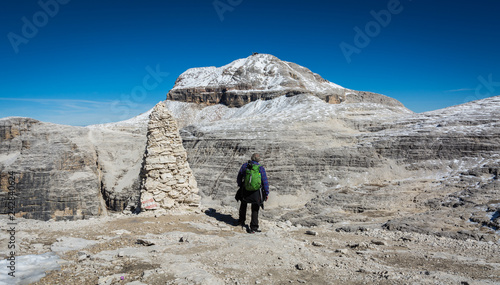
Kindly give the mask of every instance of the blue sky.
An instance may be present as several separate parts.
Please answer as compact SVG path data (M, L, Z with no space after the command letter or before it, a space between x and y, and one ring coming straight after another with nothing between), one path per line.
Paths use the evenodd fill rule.
M76 125L84 125L123 120L148 110L165 98L179 74L191 67L222 66L236 59L249 56L252 52L269 53L281 59L305 66L328 80L348 88L381 93L397 99L414 112L424 112L500 94L500 2L493 0L462 1L400 0L358 0L323 1L197 0L170 1L144 0L97 1L87 0L44 0L36 1L4 1L0 14L2 36L0 43L1 74L0 117L25 116L49 122Z

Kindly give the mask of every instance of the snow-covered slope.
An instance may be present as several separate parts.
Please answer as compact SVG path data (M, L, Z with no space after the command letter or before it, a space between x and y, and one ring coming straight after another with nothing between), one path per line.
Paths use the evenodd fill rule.
M283 96L270 100L257 100L239 108L230 107L220 104L209 106L190 103L166 100L165 104L177 120L180 128L195 126L200 130L209 132L243 128L268 128L279 129L284 124L315 122L327 121L333 119L339 119L359 124L369 124L375 120L380 123L380 128L385 130L380 134L396 136L400 134L416 133L426 129L431 129L437 132L436 126L440 126L438 130L459 131L471 125L482 124L493 119L491 116L498 116L497 110L500 103L500 96L493 97L433 111L416 114L403 107L389 106L373 103L329 104L312 95L299 95L291 97ZM118 130L147 132L147 124L151 110L128 120L113 123L89 126L89 128L98 128ZM476 133L483 128L476 128Z
M218 68L214 67L192 68L180 75L173 89L193 88L202 87L214 87L223 86L236 88L242 84L246 85L250 84L252 90L264 90L271 91L282 90L288 88L295 88L304 89L308 91L325 93L345 88L325 80L317 74L313 73L308 69L293 63L279 60L277 57L267 54L258 54L245 58L236 60L224 66Z
M248 130L244 133L251 134L255 132L272 129L276 131L287 129L287 125L324 122L328 122L333 119L342 119L359 116L363 118L369 117L372 121L375 117L379 121L397 118L414 113L403 107L390 107L373 103L329 104L312 95L299 95L291 97L283 96L270 100L257 100L239 108L232 108L221 104L210 106L201 107L197 104L172 101L166 101L166 106L178 120L180 127L195 126L198 130L209 133L214 132L223 132L233 130Z
M291 96L302 94L314 95L327 102L337 104L344 102L349 103L363 103L367 102L376 103L392 106L403 106L399 101L383 95L367 92L351 90L326 80L319 75L306 68L291 62L283 61L272 55L266 54L256 54L245 58L239 59L221 67L209 67L193 68L186 71L179 76L174 87L167 95L167 99L178 101L199 103L211 105L220 103L232 107L239 107L259 99L268 100L284 95Z
M146 134L147 130L147 126L149 121L149 116L153 109L153 108L135 117L125 120L117 122L111 123L90 125L86 127L90 129L101 130L109 130L124 131L132 133L139 133Z

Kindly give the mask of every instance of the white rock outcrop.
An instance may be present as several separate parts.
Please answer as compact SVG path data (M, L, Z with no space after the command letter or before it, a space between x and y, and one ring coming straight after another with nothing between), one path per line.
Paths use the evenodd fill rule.
M304 94L313 95L331 104L348 103L376 103L394 107L403 107L402 103L393 98L370 92L351 90L330 82L307 68L291 62L283 61L271 54L255 54L245 58L239 59L221 67L205 67L191 68L180 75L176 81L174 87L167 95L167 100L198 103L206 105L222 104L231 107L241 107L258 99L269 100L285 95L289 97Z
M183 205L192 206L199 206L200 198L196 181L191 169L187 161L187 154L182 144L182 140L175 120L171 113L166 107L164 102L160 102L154 108L150 115L150 119L148 124L147 147L144 159L142 188L141 189L141 205L143 210L169 209Z

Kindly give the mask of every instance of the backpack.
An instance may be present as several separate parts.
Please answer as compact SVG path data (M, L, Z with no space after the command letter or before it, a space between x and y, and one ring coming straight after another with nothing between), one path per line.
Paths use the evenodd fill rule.
M244 184L245 190L250 191L256 191L260 189L262 184L261 175L259 171L260 167L260 165L255 165L249 162L245 171Z

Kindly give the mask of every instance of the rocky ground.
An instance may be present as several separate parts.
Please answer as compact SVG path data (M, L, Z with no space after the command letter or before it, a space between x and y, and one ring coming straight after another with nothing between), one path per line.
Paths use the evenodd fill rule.
M261 233L249 234L241 227L235 226L237 214L235 205L226 207L191 209L163 214L117 215L78 221L40 221L19 219L16 232L17 256L41 254L54 251L59 257L60 270L49 271L46 276L34 284L250 284L486 284L500 284L500 243L473 240L460 240L423 234L383 230L381 224L371 223L358 224L342 222L326 224L314 227L307 227L287 221L276 221L261 218ZM9 237L7 232L1 231L0 244L6 245Z

